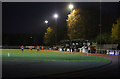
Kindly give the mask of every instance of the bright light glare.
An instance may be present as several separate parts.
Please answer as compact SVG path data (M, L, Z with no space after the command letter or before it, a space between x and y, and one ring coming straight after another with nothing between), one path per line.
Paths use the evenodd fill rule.
M70 9L73 9L73 5L71 3L69 6Z
M58 14L54 14L54 18L58 18Z
M48 22L46 19L45 21L46 25Z

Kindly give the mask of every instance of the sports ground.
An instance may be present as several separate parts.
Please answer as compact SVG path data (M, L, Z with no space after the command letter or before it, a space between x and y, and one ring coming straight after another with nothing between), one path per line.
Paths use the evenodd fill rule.
M101 57L93 56L85 54L77 54L68 52L68 53L56 51L42 50L38 51L35 49L34 48L31 52L29 49L25 49L24 51L21 51L21 49L1 49L2 51L2 57L3 73L3 79L5 78L9 79L8 78L18 77L23 79L24 78L35 78L37 77L51 75L55 74L71 72L81 70L81 71L84 70L88 69L93 68L99 67L110 63L111 61L108 59Z
M28 49L24 49L26 50L22 51L19 49L2 49L2 59L5 60L28 60L32 61L30 60L43 61L97 61L101 62L99 61L104 62L109 62L109 60L104 58L94 56L80 55L72 53L63 53L58 51L58 52L51 51L47 51L43 50L37 51L35 49L31 51Z

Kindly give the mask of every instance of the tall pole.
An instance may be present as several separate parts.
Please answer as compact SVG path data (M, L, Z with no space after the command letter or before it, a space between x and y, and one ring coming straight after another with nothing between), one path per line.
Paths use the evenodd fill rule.
M71 50L70 51L72 52L72 26L71 28L71 32L70 30L71 35L70 44L70 48ZM72 8L71 11L72 13Z
M101 47L102 41L101 43L102 38L101 29L102 24L101 23L102 23L101 16L102 18L101 13L101 0L100 0L100 25L99 23L100 31L100 54L101 52Z
M56 47L57 45L57 35L58 37L57 30L58 30L57 27L57 18L56 21Z
M57 22L58 14L56 13L55 12L54 16L56 23L56 34L55 35L56 41L55 42L57 46Z
M47 23L48 25L48 20L45 20L46 27L47 25L48 27Z
M45 20L46 27L48 27L48 20ZM47 31L47 30L46 29L46 31Z
M71 32L70 43L70 50L72 53L71 49L72 51L72 39L71 41L72 35L72 29L71 27L70 34ZM69 6L70 11L71 9L70 14L72 12L73 6L71 3Z

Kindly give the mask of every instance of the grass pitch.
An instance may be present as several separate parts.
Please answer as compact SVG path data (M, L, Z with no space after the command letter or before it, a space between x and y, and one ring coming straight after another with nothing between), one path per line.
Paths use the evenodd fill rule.
M34 48L31 52L29 49L24 49L23 53L21 50L21 49L0 49L1 50L2 50L2 59L5 60L28 60L32 61L30 60L43 61L88 61L103 62L109 62L110 60L100 57L92 56L83 55L66 53L59 52L47 51L43 50L42 52L42 50L38 51L35 49Z

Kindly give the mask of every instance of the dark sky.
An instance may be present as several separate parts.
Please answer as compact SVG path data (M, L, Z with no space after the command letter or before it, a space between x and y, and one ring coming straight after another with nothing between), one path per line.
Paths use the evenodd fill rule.
M49 21L48 26L53 26L55 23L55 19L53 18L53 14L56 13L60 14L59 15L59 17L57 21L58 23L58 28L62 28L66 27L66 20L68 13L69 15L70 10L68 8L69 3L63 2L62 3L58 2L48 2L50 3L44 2L46 3L40 2L16 2L4 2L2 8L2 18L3 24L2 22L3 28L3 33L15 34L20 33L38 33L36 34L44 33L47 27L44 22L46 20L48 20ZM119 5L118 4L120 3L114 3L110 2L108 3L102 3L102 13L109 14L115 19L119 16L118 9ZM76 2L71 4L74 4L75 8L77 8L81 6L92 6L100 8L100 3L90 2Z

